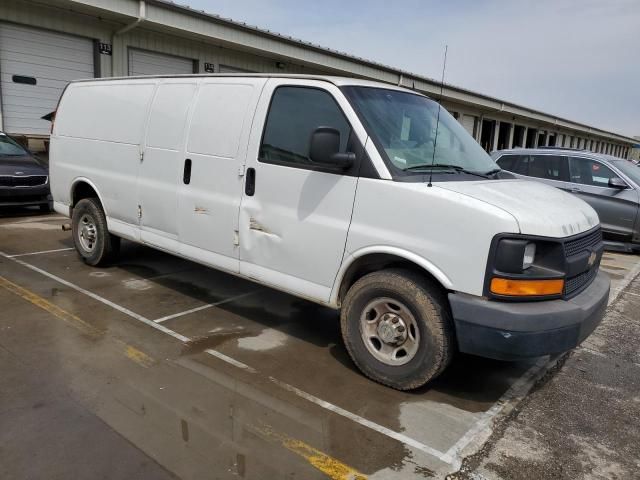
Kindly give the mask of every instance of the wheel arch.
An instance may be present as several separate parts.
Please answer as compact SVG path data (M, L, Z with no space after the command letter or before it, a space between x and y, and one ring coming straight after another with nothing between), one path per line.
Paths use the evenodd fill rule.
M72 182L70 190L70 212L77 203L77 202L85 198L98 198L107 220L109 216L102 197L96 185L90 180L84 177L77 177Z
M373 247L364 248L349 255L343 262L337 275L332 289L329 304L335 307L340 307L342 300L351 286L360 278L369 273L385 268L404 268L415 271L438 284L444 290L452 290L453 286L451 281L444 272L431 262L411 252L395 247Z

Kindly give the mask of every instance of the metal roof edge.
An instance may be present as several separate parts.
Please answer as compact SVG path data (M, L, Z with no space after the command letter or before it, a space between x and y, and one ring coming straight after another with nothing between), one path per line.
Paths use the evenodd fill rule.
M189 15L203 18L216 23L228 25L284 42L312 49L316 51L378 69L397 75L405 80L412 79L428 83L440 88L440 82L432 78L417 74L353 55L279 33L201 10L195 9L187 5L181 5L169 0L146 0L147 3L156 5ZM638 142L631 137L561 117L512 102L454 85L445 83L444 87L449 90L473 96L501 104L502 108L506 106L523 110L530 113L547 117L550 123L566 122L572 125L562 127L569 129L587 129L587 134L592 133L596 135L603 134L616 137L629 143L634 143Z

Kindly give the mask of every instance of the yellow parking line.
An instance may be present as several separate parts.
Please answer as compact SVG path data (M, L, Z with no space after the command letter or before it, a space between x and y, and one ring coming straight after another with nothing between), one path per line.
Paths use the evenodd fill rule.
M88 335L95 337L102 336L102 332L75 315L59 307L27 289L16 284L1 276L0 277L0 287L20 297L38 307L46 311L52 315Z
M366 480L367 476L359 472L353 468L311 446L300 440L295 439L275 431L269 426L265 425L261 427L252 426L252 429L268 439L278 442L287 449L303 458L318 470L325 474L329 478L333 480Z
M0 276L0 287L18 296L61 320L85 334L93 338L98 338L104 335L104 332L96 328L83 320L74 314L65 310L33 292L12 282L4 277ZM147 368L155 363L153 359L143 352L132 346L116 338L109 339L124 348L124 355L132 361L143 367Z
M125 355L131 360L146 368L150 367L155 363L153 359L143 352L130 345L125 345Z

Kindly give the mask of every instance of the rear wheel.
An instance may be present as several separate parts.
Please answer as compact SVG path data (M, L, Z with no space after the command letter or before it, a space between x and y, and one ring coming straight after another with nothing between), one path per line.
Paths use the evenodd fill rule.
M120 238L109 233L107 227L106 217L98 199L94 198L87 198L79 201L73 208L72 221L72 234L75 247L84 262L93 266L103 265L115 259L119 251L120 243Z
M397 270L388 270L369 274L358 280L349 290L343 303L341 314L341 325L344 342L352 359L364 374L375 381L400 390L407 390L420 387L438 376L448 365L454 351L453 333L447 299L439 287L409 271Z

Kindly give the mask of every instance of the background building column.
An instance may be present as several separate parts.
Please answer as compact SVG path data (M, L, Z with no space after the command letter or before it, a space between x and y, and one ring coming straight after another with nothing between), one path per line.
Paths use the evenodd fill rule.
M509 136L506 148L510 149L513 148L513 144L515 127L515 123L511 123L510 128Z
M497 149L499 135L500 125L500 121L496 120L494 122L493 136L492 141L492 147L491 151L493 151Z

